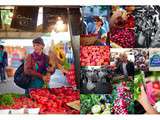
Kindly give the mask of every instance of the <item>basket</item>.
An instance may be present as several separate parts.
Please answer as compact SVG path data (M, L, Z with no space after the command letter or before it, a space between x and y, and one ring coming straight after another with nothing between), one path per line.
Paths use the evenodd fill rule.
M84 46L88 46L93 45L96 43L97 39L96 36L98 35L81 35L80 38L80 45Z
M8 77L13 77L15 72L14 68L8 67L7 66L6 71Z

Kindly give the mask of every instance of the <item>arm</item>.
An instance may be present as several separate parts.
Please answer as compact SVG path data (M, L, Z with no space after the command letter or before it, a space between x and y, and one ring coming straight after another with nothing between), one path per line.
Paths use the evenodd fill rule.
M141 86L141 93L138 99L139 103L143 106L147 114L158 114L158 113L153 107L150 103L149 101L146 93L143 86Z
M33 71L33 67L31 55L28 55L25 61L24 66L24 70L25 74L38 77L41 79L43 78L43 75L39 73L34 70Z

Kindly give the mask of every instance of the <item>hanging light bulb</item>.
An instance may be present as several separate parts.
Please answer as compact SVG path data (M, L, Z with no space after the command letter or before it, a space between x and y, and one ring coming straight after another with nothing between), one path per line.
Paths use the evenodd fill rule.
M59 31L60 32L64 30L65 26L63 21L61 17L58 17L58 19L55 26L56 26L56 31Z

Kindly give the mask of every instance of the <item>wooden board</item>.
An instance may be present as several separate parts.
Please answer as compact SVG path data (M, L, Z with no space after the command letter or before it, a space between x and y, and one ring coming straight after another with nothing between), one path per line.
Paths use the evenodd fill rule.
M79 111L80 111L80 100L78 100L71 102L67 103L68 106Z

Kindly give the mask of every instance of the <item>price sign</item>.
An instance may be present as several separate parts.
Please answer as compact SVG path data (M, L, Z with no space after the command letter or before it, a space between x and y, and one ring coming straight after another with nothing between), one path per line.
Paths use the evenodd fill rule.
M12 20L11 27L14 28L23 30L28 31L35 31L36 29L37 24L38 12L39 8L37 7L30 7L27 6L23 7L16 7L14 11L13 19Z
M57 28L56 27L57 22L59 26L57 27L59 28L63 26L62 31L63 32L69 31L68 30L67 25L68 21L67 8L56 8L48 7L44 7L43 22L43 28L44 32L52 32L52 30L55 30L55 32ZM61 19L61 22L58 23L58 19L60 21Z

